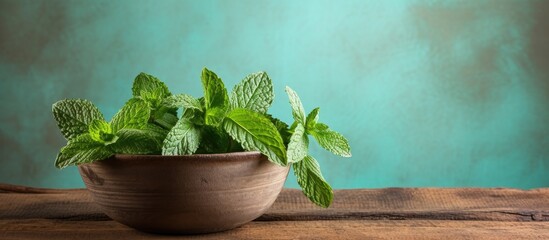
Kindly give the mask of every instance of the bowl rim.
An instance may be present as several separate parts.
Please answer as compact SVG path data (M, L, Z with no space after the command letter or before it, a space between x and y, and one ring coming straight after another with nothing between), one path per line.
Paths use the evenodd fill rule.
M110 162L114 161L119 162L135 162L158 161L192 161L211 162L233 160L246 161L262 159L268 160L268 158L259 151L244 151L240 152L221 153L209 154L202 154L180 155L160 155L156 154L152 155L144 154L116 154L108 158L96 162L96 163L108 161Z

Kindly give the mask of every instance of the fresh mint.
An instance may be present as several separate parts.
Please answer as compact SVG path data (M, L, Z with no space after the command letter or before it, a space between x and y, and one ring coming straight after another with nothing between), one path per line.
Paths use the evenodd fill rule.
M197 126L188 119L183 117L172 129L168 134L164 142L162 149L162 155L182 155L191 154L195 153L199 146L201 141L201 133Z
M115 115L111 121L111 125L114 132L116 132L121 129L127 128L131 128L140 129L144 128L148 121L150 117L151 111L148 104L143 100L137 98L133 98L128 101L120 111Z
M165 99L164 104L167 106L175 108L194 109L196 110L203 111L202 106L199 99L197 99L189 95L185 94L176 94L178 95L173 95Z
M147 154L158 153L158 150L161 146L162 142L157 139L150 133L146 130L142 129L136 129L126 128L118 131L117 134L118 139L114 144L109 145L109 149L114 153L125 154Z
M177 107L171 106L165 104L166 100L172 96L172 95L167 86L157 78L151 75L144 73L140 73L134 80L132 90L133 98L129 101L136 101L141 100L149 105L150 113L148 122L159 126L169 131L174 126L178 119L177 116Z
M60 130L67 140L70 140L88 131L88 124L95 119L103 120L103 115L90 101L81 99L69 99L56 102L52 107L52 112Z
M307 115L306 120L306 128L309 129L314 129L318 122L319 116L319 111L320 109L318 107L314 109Z
M292 115L293 115L295 122L303 124L304 126L306 121L304 108L300 99L296 92L289 87L287 85L286 90L286 91L289 97L290 104L292 109Z
M157 78L151 75L144 73L140 73L135 79L132 88L133 97L148 98L154 100L161 100L171 95L171 94L167 86L161 81Z
M89 133L84 133L68 141L67 145L61 149L61 151L58 155L55 164L58 168L63 168L71 165L75 165L83 163L88 163L110 157L113 154L103 143L93 140Z
M314 128L309 130L309 133L316 139L320 146L329 151L337 155L344 157L351 157L350 147L348 142L344 136L339 133L332 130L326 125L321 123L317 123Z
M308 148L309 140L304 127L301 123L297 123L293 133L290 138L290 142L288 144L288 162L292 163L296 163L300 161L307 156L308 152Z
M337 155L345 157L351 157L350 147L347 140L340 134L329 129L328 125L318 122L319 116L319 108L314 109L305 117L305 112L300 99L297 93L289 87L285 87L288 95L290 104L292 108L292 114L294 118L294 122L290 130L293 130L288 147L289 161L294 163L293 170L299 184L302 188L305 195L313 202L320 206L326 207L329 206L333 198L333 193L331 188L322 176L319 165L313 157L308 155L308 141L307 134L311 135L316 139L320 146Z
M231 111L227 116L223 126L226 132L234 139L240 143L245 150L252 151L259 151L268 157L275 164L283 166L287 165L286 150L282 138L274 125L268 118L261 114L248 109L238 108Z
M103 115L90 101L79 99L62 100L53 105L53 114L62 133L68 141L57 156L55 164L59 168L102 160L116 154L148 154L181 155L203 153L221 153L243 151L259 151L275 164L282 166L291 165L304 194L314 203L327 208L333 200L333 191L322 175L318 162L309 153L310 135L323 148L339 156L351 157L349 142L340 134L330 129L326 124L319 122L319 108L313 109L307 116L297 92L286 86L294 121L289 125L267 113L274 99L272 80L265 72L251 73L235 86L229 96L223 81L211 70L204 68L200 77L205 96L197 98L186 94L172 94L164 83L154 76L141 72L134 80L132 88L132 96L115 115L110 122L105 121ZM178 108L182 110L181 117L177 113Z
M202 72L201 79L204 91L204 103L206 111L213 109L219 109L215 111L222 111L226 110L229 104L228 94L223 82L215 73L211 71L206 68L204 68ZM215 113L210 115L216 115Z
M165 125L171 125L169 121L173 122L169 129L177 122L176 109L163 105L164 99L171 95L163 83L151 76L143 73L136 77L133 89L134 97L127 101L109 123L104 120L103 116L99 111L90 101L78 99L61 100L53 105L53 114L62 132L68 140L67 145L62 148L56 159L55 165L59 168L102 160L116 154L153 154L161 152L162 142L168 133ZM163 111L163 116L173 115L175 120L165 117L154 119L151 113L158 110ZM167 121L164 125L160 124L161 120Z
M272 102L274 98L274 94L273 90L272 81L265 72L257 72L259 73L254 73L247 76L237 85L233 89L230 100L231 100L231 108L243 108L262 113L266 113Z
M90 136L94 141L108 144L116 141L118 137L113 133L112 129L110 124L105 121L101 119L94 119L89 125L89 132Z
M333 200L333 192L331 187L325 180L320 172L320 168L318 162L312 156L307 156L300 161L292 165L299 185L300 185L305 195L313 202L322 207L328 207Z

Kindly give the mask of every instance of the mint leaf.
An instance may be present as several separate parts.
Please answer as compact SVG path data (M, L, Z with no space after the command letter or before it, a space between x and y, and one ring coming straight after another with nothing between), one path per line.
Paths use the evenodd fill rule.
M271 80L265 72L257 72L259 73L254 73L247 76L237 85L233 89L230 100L231 106L233 108L245 108L254 111L262 113L266 113L272 102L274 98L273 86Z
M164 128L153 123L149 123L142 129L145 131L152 137L158 141L159 143L163 142L167 135L169 131L169 130L164 129Z
M162 155L180 155L191 154L195 152L198 148L200 143L201 136L200 131L196 127L190 120L186 118L181 118L177 123L171 130L168 134L166 138L163 143L162 151Z
M171 94L166 85L161 81L157 78L151 75L144 73L140 73L135 79L133 84L132 91L134 97L140 97L151 100L162 99L171 95Z
M273 124L268 118L261 114L247 109L237 108L228 113L223 123L223 127L228 134L235 140L240 143L245 150L251 151L255 150L260 152L268 157L270 161L278 165L284 166L287 164L286 151L283 141L275 126Z
M111 127L114 133L116 133L120 130L125 128L140 129L144 127L147 123L150 117L150 113L151 111L149 105L144 100L136 98L132 98L127 102L119 112L115 115L111 121Z
M162 103L163 103L164 98L163 93L161 89L156 89L150 92L142 91L139 97L136 97L143 100L148 103L151 107L151 108L156 110L156 109L160 108Z
M90 163L98 160L102 160L109 157L113 155L113 152L108 149L104 144L93 140L89 134L85 133L73 139L69 140L66 146L61 149L61 153L57 157L55 164L57 168L63 168L71 165L75 165L83 163Z
M266 114L266 117L270 119L270 121L274 124L282 138L285 145L288 146L286 145L290 142L290 138L292 134L289 129L289 126L284 122L277 118L276 118L269 114Z
M205 119L205 124L212 126L219 126L225 116L226 112L225 109L220 108L216 107L213 107L206 110Z
M199 100L189 95L185 94L177 94L166 98L164 101L164 105L174 108L197 109L195 110L203 111L202 106Z
M205 107L207 109L216 107L222 109L226 109L228 106L228 96L227 91L222 81L215 73L211 71L206 68L204 68L202 72L201 79L204 91Z
M53 104L52 109L53 114L59 128L66 139L70 140L84 133L88 133L88 124L95 119L104 119L102 114L90 101L82 99L65 99L57 102Z
M309 141L306 133L305 132L305 128L299 123L298 123L290 139L288 146L288 150L287 155L289 163L295 163L300 161L307 156L308 152L308 147Z
M122 129L117 132L118 140L113 144L109 145L114 152L121 154L148 154L157 153L160 148L160 143L155 137L155 136L146 130L138 129Z
M73 155L67 155L63 153L59 153L56 159L55 166L61 169L73 165L77 165L85 163L91 163L97 161L106 159L110 157L114 154L104 146L98 146L91 148L82 150L77 152Z
M318 117L319 112L319 108L318 107L314 109L307 115L306 122L306 129L313 129L317 123L318 121L319 115Z
M286 91L288 95L292 109L292 114L296 122L303 124L304 126L306 121L305 116L305 112L301 101L299 97L296 92L291 89L290 87L286 86Z
M232 146L230 146L232 140L228 134L222 129L218 127L209 126L205 125L200 128L201 135L201 139L207 139L207 141L201 141L198 149L195 153L225 153L229 151ZM236 145L240 145L237 142Z
M113 134L111 127L106 121L98 119L94 119L89 125L89 133L91 137L94 141L100 142L105 144L109 144L116 141L117 136Z
M93 139L89 133L85 133L73 139L68 141L66 146L61 149L61 153L63 153L67 155L73 155L77 152L91 148L99 146L104 146L104 144L100 142L93 140Z
M64 153L59 152L56 157L55 164L56 167L60 169L64 168L71 165L71 163L69 162L72 156L73 155L69 156L66 154L62 154Z
M310 131L310 134L316 139L320 146L329 151L337 155L344 157L351 157L352 155L350 151L350 147L348 142L346 138L342 135L330 129L329 129L327 125L321 123L317 123L314 129Z
M293 164L294 173L297 178L298 183L301 187L304 194L313 202L319 206L326 208L329 207L333 200L333 192L331 186L326 182L321 173L319 165L317 161L311 156L307 156L301 161Z
M141 73L135 78L132 89L134 98L143 100L145 102L149 105L150 110L148 122L154 122L166 129L170 129L174 126L178 119L177 116L177 108L168 106L165 105L165 100L172 95L165 84L157 78L151 75L145 73ZM127 128L142 128L140 127L130 126Z
M170 129L176 124L178 120L177 116L173 114L168 112L165 112L161 115L163 116L159 116L155 117L154 122L166 129Z

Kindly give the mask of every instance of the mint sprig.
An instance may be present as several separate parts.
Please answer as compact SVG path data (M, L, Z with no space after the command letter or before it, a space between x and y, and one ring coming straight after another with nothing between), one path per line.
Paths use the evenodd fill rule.
M317 161L311 156L307 156L300 161L292 165L298 182L302 189L304 194L313 202L318 205L322 207L328 207L332 203L333 199L333 192L331 187L325 180L322 175L320 171L320 167Z
M238 108L233 110L228 114L223 126L223 127L230 136L242 145L245 150L254 151L259 151L265 155L274 163L281 166L287 166L286 150L282 138L273 123L266 117L249 109Z
M308 140L307 135L311 135L316 139L320 146L337 155L345 157L351 157L350 147L347 140L340 134L332 130L325 124L318 122L319 116L319 108L313 109L305 118L305 112L301 101L297 93L289 87L286 88L292 110L292 114L295 120L290 131L293 130L288 147L289 161L294 163L293 170L299 184L302 188L304 193L311 201L320 206L325 207L329 206L333 198L333 193L331 188L322 176L318 163L312 156L308 155Z
M150 113L148 121L149 123L157 125L169 131L174 126L178 119L177 116L177 107L166 104L166 100L172 96L172 95L167 86L157 78L151 75L144 73L140 73L134 80L132 88L133 99L137 99L142 100L149 105Z
M56 159L55 164L58 168L63 168L71 165L75 165L85 163L89 163L94 161L103 159L112 156L112 152L108 149L107 149L103 143L93 140L89 133L84 133L75 138L69 140L67 145L62 148Z
M313 109L307 116L298 93L286 86L294 120L291 126L267 113L274 99L272 80L265 72L251 73L235 86L229 95L221 78L211 70L204 68L200 77L205 96L198 98L185 94L172 94L164 83L154 76L141 72L134 80L132 88L132 96L110 122L106 122L102 114L90 101L79 99L62 100L53 105L53 114L62 133L68 141L66 146L62 148L56 159L55 164L58 168L93 162L108 158L115 154L149 154L180 155L200 153L219 153L241 151L259 151L275 164L282 166L291 165L304 194L314 203L327 208L333 200L333 191L322 175L318 162L309 153L310 135L323 148L339 156L347 157L351 156L349 143L343 136L319 121L319 108ZM181 117L177 116L177 109L183 109Z
M102 160L116 154L145 154L160 153L162 141L168 133L165 129L149 121L155 121L150 118L152 110L150 103L141 98L132 98L116 113L112 120L108 124L103 118L103 116L95 106L90 102L86 100L74 99L63 100L58 102L53 105L53 110L54 116L63 132L68 133L69 139L66 146L62 148L56 159L55 165L59 168Z
M103 120L104 118L102 114L97 107L94 106L90 101L82 99L67 99L53 103L52 110L54 118L57 122L59 129L67 140L70 140L88 131L88 126L94 119Z
M201 138L201 133L199 128L187 118L183 116L183 118L176 123L176 124L168 134L164 142L162 149L162 155L182 155L191 154L195 153L198 148L200 144Z
M312 129L308 129L308 132L316 139L320 146L334 154L344 157L351 157L352 155L350 151L350 147L348 141L344 136L339 133L332 130L326 125L321 123L317 123Z
M201 76L204 92L203 104L199 100L187 95L175 95L167 99L168 105L186 107L185 114L170 132L164 142L163 155L176 155L191 154L197 151L202 152L217 152L224 148L225 152L233 150L232 140L238 142L243 149L260 151L275 163L283 166L287 165L286 150L283 140L276 127L267 117L257 110L265 110L271 103L274 95L271 82L266 73L260 73L249 75L239 84L235 88L229 102L226 88L220 78L210 70L204 69ZM267 97L261 96L258 92L266 93ZM206 149L201 150L197 147L201 145ZM244 95L248 91L253 91L248 95ZM199 142L209 142L203 145Z
M243 108L251 110L257 112L262 113L266 113L268 109L271 105L274 98L274 94L273 89L272 82L267 73L263 72L257 72L259 73L254 73L247 76L238 84L234 88L231 95L230 102L232 108Z
M150 117L151 111L149 107L148 103L141 99L137 98L130 99L118 113L116 113L110 123L113 131L116 132L121 129L127 128L131 128L140 129L144 128L148 121Z
M300 161L307 156L308 152L308 148L309 140L307 135L305 131L305 127L300 123L297 123L293 133L290 138L290 142L288 144L288 162L295 163Z

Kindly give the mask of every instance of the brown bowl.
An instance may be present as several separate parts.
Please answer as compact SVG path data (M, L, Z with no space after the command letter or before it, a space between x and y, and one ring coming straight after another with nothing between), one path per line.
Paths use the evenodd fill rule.
M273 204L282 188L290 167L280 167L270 162L265 156L258 152L239 152L223 154L201 154L181 156L139 155L116 155L107 159L88 164L83 164L78 167L83 180L95 201L107 216L123 224L142 231L160 233L203 233L216 232L235 228L253 220L263 214Z

